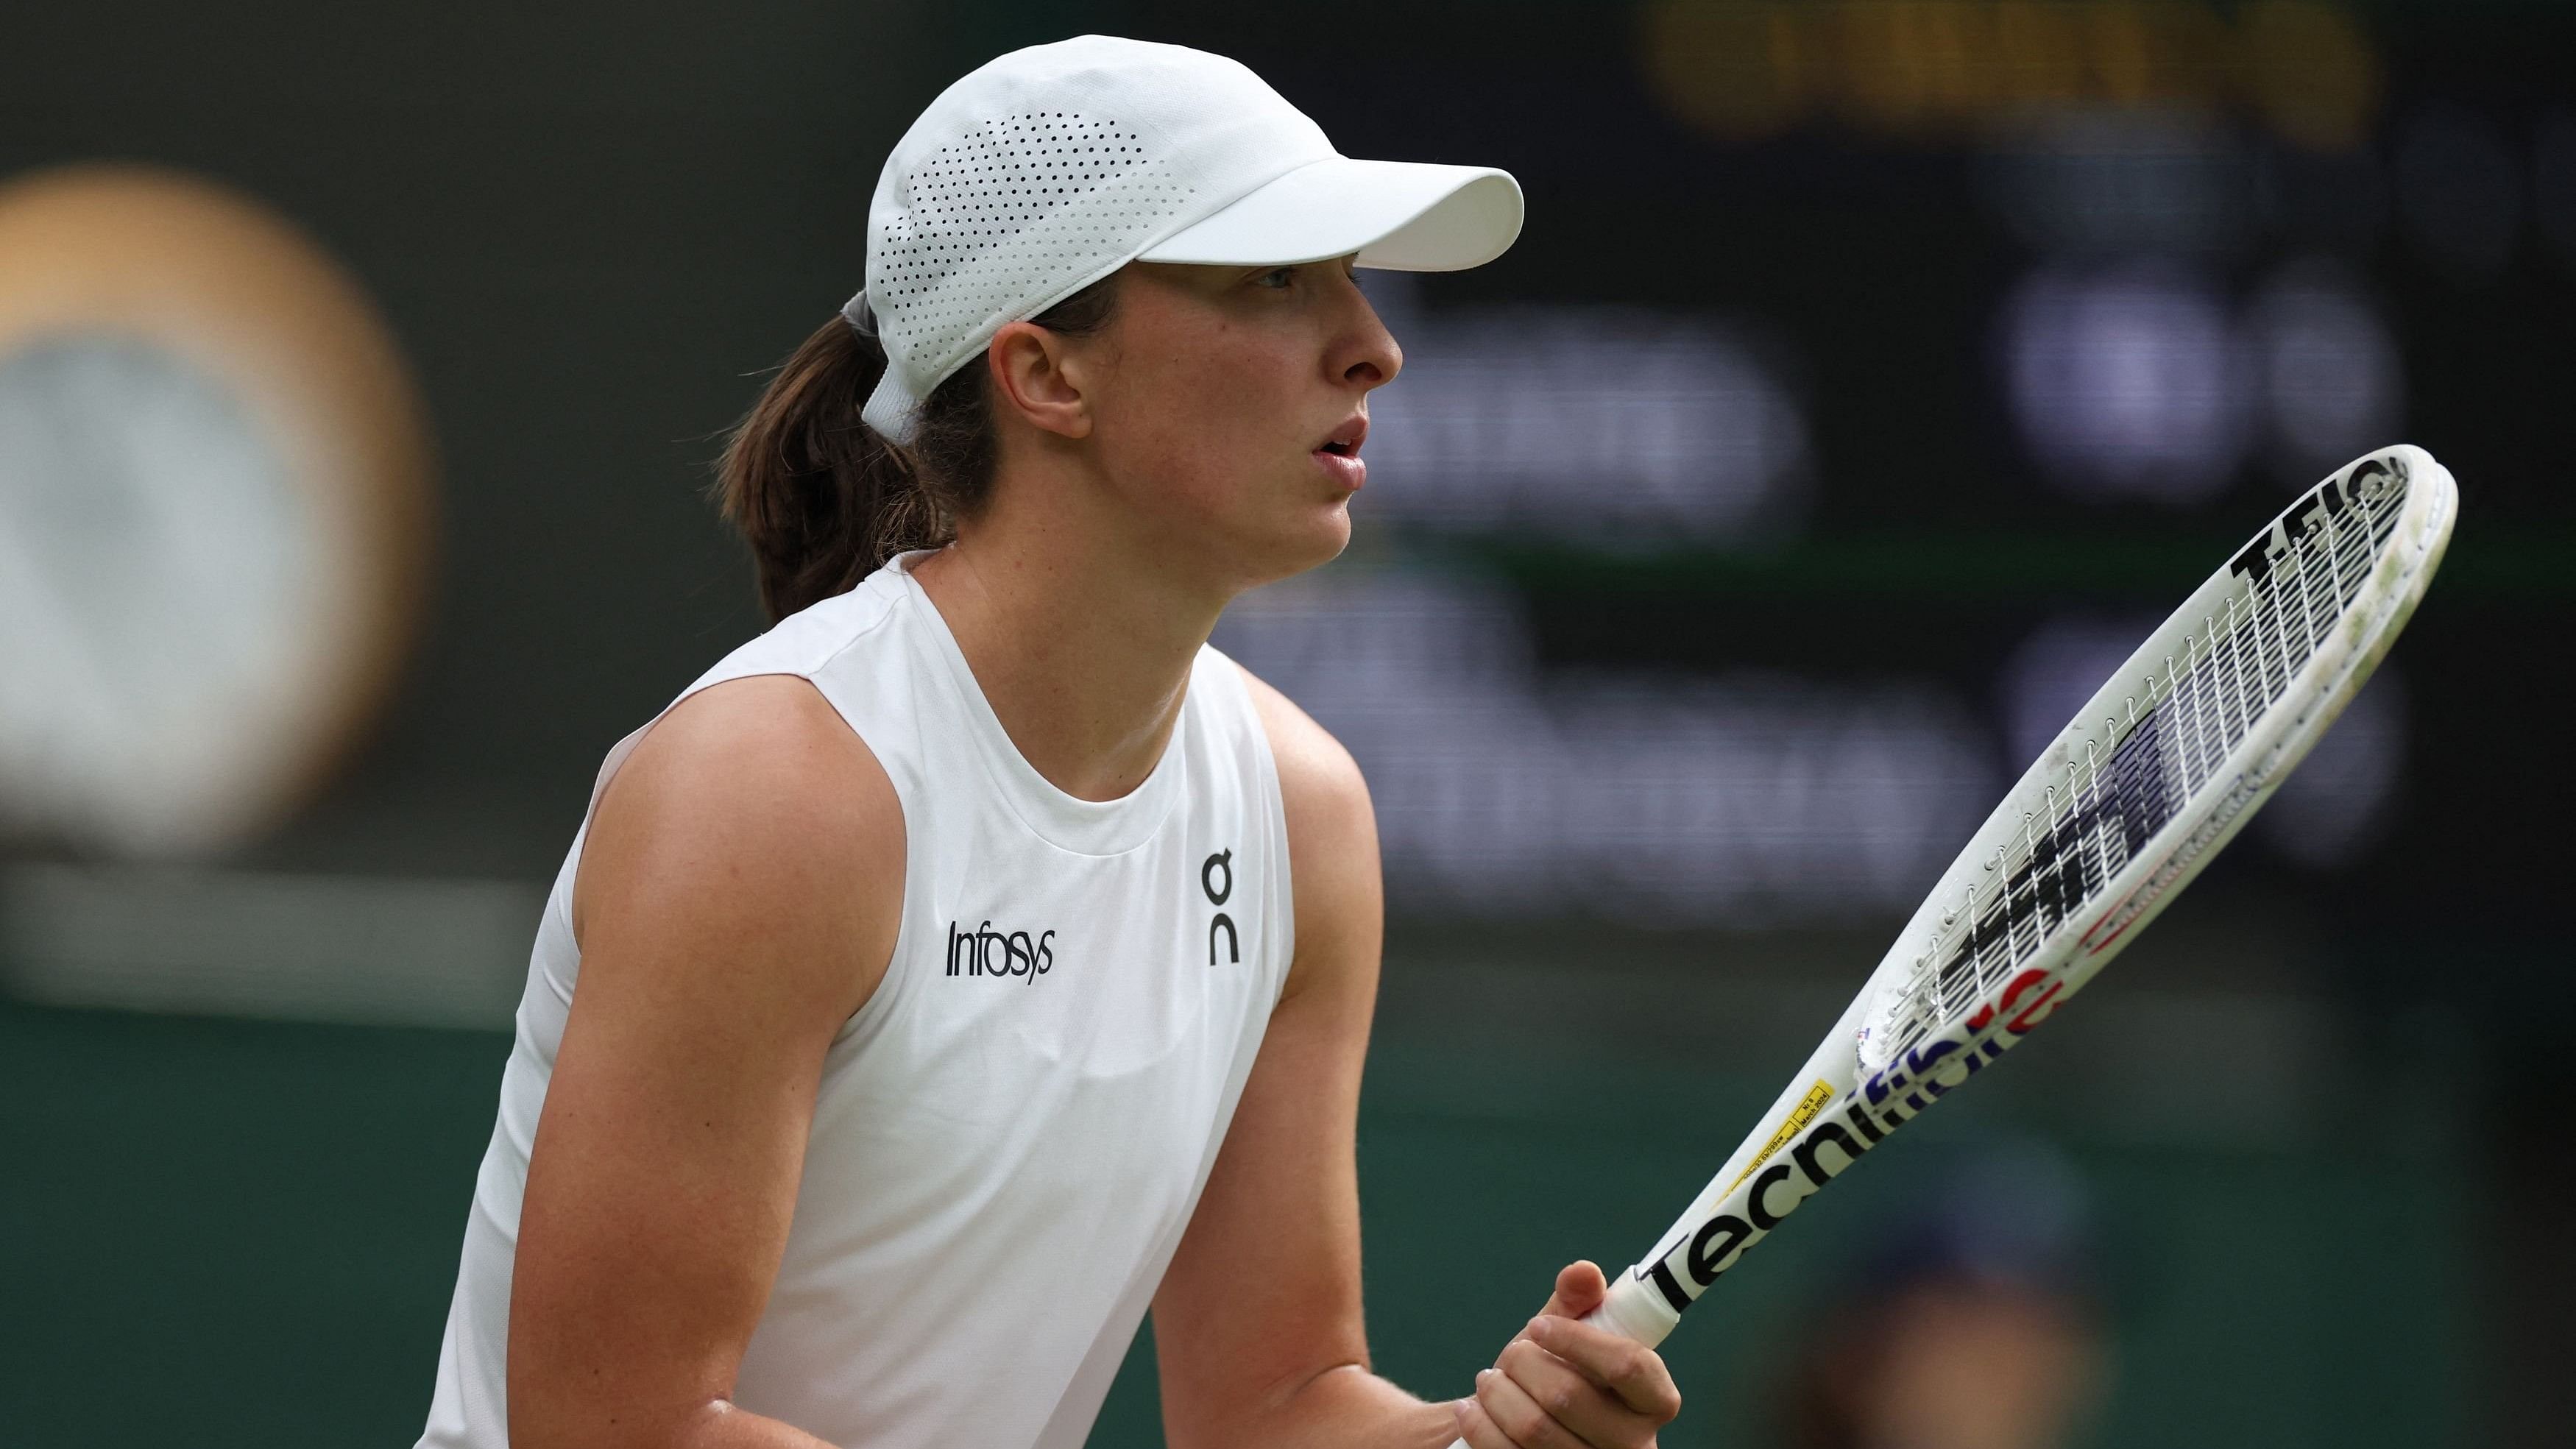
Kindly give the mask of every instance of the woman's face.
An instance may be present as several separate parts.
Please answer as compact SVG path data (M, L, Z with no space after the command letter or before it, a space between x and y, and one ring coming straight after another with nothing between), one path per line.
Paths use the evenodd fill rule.
M1354 281L1349 258L1281 267L1226 267L1137 263L1125 269L1111 324L1089 342L1097 365L1086 369L1095 456L1106 482L1162 544L1210 570L1211 581L1236 590L1312 568L1338 555L1349 539L1348 501L1365 474L1359 455L1369 392L1397 376L1403 355Z

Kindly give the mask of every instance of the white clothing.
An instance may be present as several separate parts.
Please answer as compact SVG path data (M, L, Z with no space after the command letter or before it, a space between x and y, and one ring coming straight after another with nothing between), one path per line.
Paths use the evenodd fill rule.
M822 1073L793 1222L775 1283L742 1365L734 1402L838 1444L876 1449L1074 1449L1082 1443L1197 1202L1285 981L1293 946L1286 838L1275 766L1245 681L1215 648L1200 651L1173 736L1149 778L1121 800L1088 803L1057 790L1020 756L988 705L952 635L909 569L914 553L740 647L682 694L731 678L777 673L808 678L876 755L902 803L907 861L899 935L883 983L834 1036ZM505 1363L512 1260L529 1148L579 971L568 906L587 819L559 873L537 934L491 1143L481 1164L422 1449L499 1449L506 1443ZM643 734L638 729L607 756L591 806Z

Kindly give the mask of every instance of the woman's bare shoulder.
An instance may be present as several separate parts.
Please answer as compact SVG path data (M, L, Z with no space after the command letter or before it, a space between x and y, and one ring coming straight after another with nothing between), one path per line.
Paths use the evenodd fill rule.
M759 675L718 683L688 696L657 721L618 770L601 798L577 874L573 905L577 939L591 909L614 899L627 911L678 912L694 919L796 930L794 923L840 922L850 910L890 924L899 912L904 860L904 817L890 779L866 744L810 682L795 675Z
M1237 663L1247 685L1270 747L1293 829L1300 816L1326 828L1348 828L1370 811L1366 782L1355 760L1339 741L1280 691Z
M864 784L886 778L873 753L812 682L795 674L759 674L728 680L697 690L670 708L640 742L618 777L621 782L639 766L666 786L691 784L746 789Z
M1294 904L1295 960L1282 1002L1324 982L1340 983L1354 999L1365 1001L1374 992L1383 909L1377 831L1366 782L1347 748L1285 696L1247 670L1243 673L1270 746L1279 777ZM1355 1018L1364 1035L1366 1013Z

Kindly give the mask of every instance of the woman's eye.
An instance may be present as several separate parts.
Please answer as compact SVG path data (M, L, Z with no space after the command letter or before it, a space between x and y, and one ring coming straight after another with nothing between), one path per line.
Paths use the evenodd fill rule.
M1257 284L1266 288L1282 289L1290 285L1293 281L1296 269L1292 266L1283 266L1262 273L1255 279Z

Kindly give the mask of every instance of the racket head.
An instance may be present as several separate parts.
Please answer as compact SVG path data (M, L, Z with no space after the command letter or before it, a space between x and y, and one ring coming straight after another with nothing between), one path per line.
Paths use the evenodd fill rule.
M2452 476L2423 449L2401 444L2359 457L2309 490L2237 552L2131 654L2032 764L1935 885L1857 997L1763 1119L1649 1256L1620 1277L1596 1318L1647 1345L1661 1342L1684 1309L1796 1206L1915 1115L2016 1044L2121 951L2251 817L2338 716L2412 615L2446 548L2458 502ZM2232 669L2236 692L2219 687Z
M2456 481L2422 448L2398 444L2355 459L2305 492L2214 573L2121 664L2032 763L1935 886L1874 971L1854 1043L1860 1070L1875 1073L1918 1045L2001 1001L2014 982L2042 972L2061 1002L2110 960L2266 802L2367 680L2417 606L2446 548L2457 506Z

